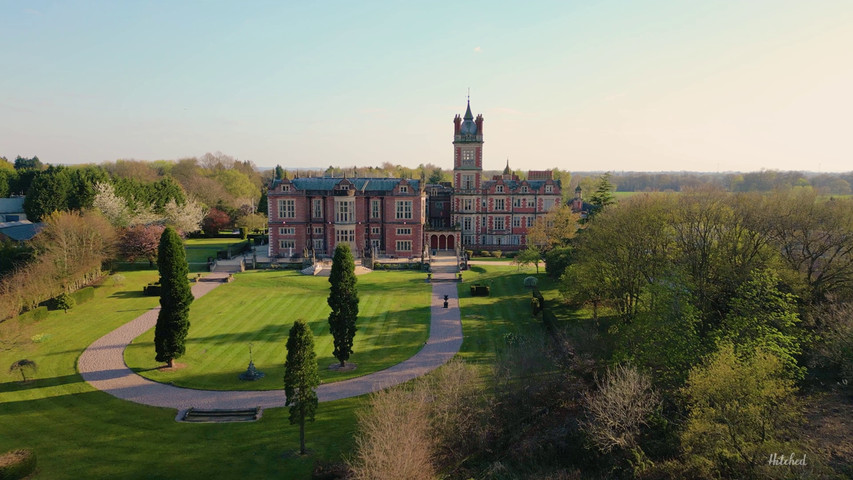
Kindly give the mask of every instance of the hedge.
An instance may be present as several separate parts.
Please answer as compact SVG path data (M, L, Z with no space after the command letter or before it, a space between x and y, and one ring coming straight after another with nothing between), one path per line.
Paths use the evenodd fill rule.
M34 309L28 311L20 315L19 318L22 322L34 322L39 321L47 317L48 313L48 308L45 304Z
M95 291L94 287L90 286L81 289L71 294L71 296L77 304L80 304L93 299L95 295Z
M33 451L28 449L21 449L8 452L0 456L0 480L16 480L24 478L33 473L36 467L36 457Z

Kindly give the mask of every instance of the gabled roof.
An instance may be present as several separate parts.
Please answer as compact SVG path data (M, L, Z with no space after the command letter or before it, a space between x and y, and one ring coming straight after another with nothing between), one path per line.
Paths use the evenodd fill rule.
M24 220L25 221L9 222L0 223L0 233L16 241L24 241L32 239L43 227L42 223L34 223Z

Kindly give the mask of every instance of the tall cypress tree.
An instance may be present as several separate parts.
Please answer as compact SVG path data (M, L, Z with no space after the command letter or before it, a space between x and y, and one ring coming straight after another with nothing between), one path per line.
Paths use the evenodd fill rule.
M356 284L355 267L353 257L348 244L337 244L335 251L329 281L331 285L330 294L327 301L332 310L329 316L330 331L333 336L334 348L333 356L340 361L340 366L344 367L352 352L353 341L355 334L359 300Z
M286 346L287 350L284 379L286 400L285 404L290 406L290 415L289 420L291 425L299 423L300 427L300 453L305 455L305 420L313 421L318 403L318 398L315 390L319 383L318 369L312 332L303 320L297 320L291 328Z
M189 307L194 298L192 294L188 277L188 266L182 241L180 237L172 227L167 227L162 233L158 249L158 266L160 274L161 295L160 300L161 307L155 329L155 338L156 362L167 362L169 367L174 367L174 359L181 357L185 352L185 341L190 325L188 318L189 314Z

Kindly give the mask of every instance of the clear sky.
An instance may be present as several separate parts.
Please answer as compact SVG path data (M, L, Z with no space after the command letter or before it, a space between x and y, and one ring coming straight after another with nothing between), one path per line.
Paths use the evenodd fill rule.
M430 163L452 169L452 117L464 113L468 87L473 112L484 114L485 169L501 169L507 160L519 169L626 170L750 171L759 169L853 171L853 4L850 0L628 1L424 1L420 2L316 1L109 1L97 2L0 0L0 156L38 156L45 163L109 162L120 158L175 159L218 151L261 166L310 167Z

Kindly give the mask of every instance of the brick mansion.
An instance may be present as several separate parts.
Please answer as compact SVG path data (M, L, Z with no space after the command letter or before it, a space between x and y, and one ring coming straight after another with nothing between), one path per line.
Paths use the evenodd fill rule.
M464 116L456 115L453 121L453 183L427 184L421 179L383 178L299 177L273 180L268 189L270 257L332 256L337 243L348 243L357 257L368 251L396 257L420 257L425 250L495 250L512 251L525 248L528 228L533 226L536 218L544 215L562 201L560 180L553 180L551 171L530 171L524 181L511 173L508 163L502 174L488 179L483 177L483 116L472 116L469 102Z

